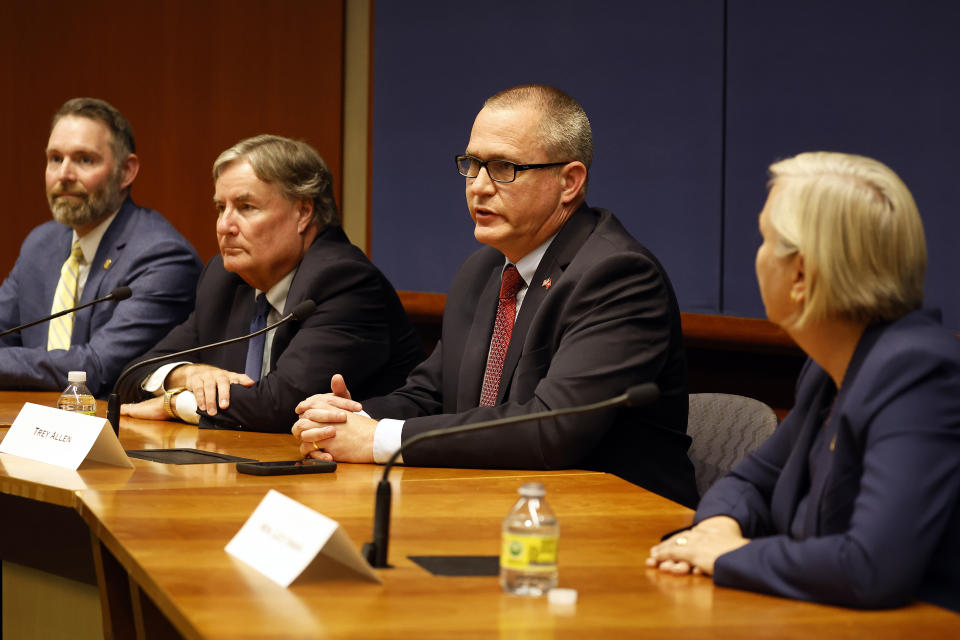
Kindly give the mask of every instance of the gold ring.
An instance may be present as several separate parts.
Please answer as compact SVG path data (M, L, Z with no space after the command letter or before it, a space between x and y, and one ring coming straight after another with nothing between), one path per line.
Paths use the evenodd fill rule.
M322 449L321 448L318 443L318 442L315 441L311 444L313 444L314 449L318 451Z
M688 540L685 536L678 536L675 540L675 544L679 546L683 546L687 544Z

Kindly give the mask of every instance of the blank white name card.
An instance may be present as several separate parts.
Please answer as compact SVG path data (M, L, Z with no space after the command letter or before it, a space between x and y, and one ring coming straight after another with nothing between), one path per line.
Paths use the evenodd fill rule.
M323 575L331 565L330 561L350 570L348 574L381 583L379 576L358 552L337 522L272 489L264 497L253 513L225 548L226 552L249 565L283 587L287 587L310 567L317 569L309 574Z
M0 452L34 460L69 469L75 470L87 459L125 468L134 468L119 442L108 421L101 418L26 402L0 445Z

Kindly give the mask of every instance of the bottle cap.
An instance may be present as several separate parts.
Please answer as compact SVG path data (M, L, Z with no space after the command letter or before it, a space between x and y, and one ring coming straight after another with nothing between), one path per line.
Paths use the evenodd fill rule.
M68 374L68 383L86 383L86 371L69 371Z
M529 482L523 484L518 490L519 494L525 497L541 497L545 496L545 489L543 484L535 482Z
M577 604L578 592L576 589L564 588L553 588L548 591L548 601L550 605L559 606L571 606Z

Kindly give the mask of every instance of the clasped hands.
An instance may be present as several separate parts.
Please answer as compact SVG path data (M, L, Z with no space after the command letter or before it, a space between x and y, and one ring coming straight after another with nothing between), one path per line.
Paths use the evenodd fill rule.
M647 567L658 568L664 572L680 575L690 574L699 575L713 575L716 558L743 546L750 540L743 537L739 523L734 519L727 516L715 516L702 521L690 529L679 532L650 549L650 554L646 561Z
M184 364L173 369L166 378L164 386L169 389L181 387L193 393L196 399L198 409L212 416L216 414L218 409L225 409L229 407L230 399L230 386L235 383L247 387L256 384L247 374L235 372L204 364ZM164 420L169 417L163 407L163 397L157 397L133 404L122 404L120 414L135 418L155 420Z
M290 431L300 440L300 452L303 456L323 460L346 462L374 462L373 443L377 421L356 412L362 411L362 404L352 400L342 375L336 373L331 380L331 393L314 395L301 402L295 409L299 417Z

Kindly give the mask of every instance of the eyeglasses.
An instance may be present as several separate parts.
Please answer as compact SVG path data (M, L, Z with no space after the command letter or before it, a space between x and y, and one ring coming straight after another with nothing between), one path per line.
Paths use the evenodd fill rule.
M513 182L516 178L517 172L556 166L566 165L570 161L534 164L518 164L504 160L492 160L484 161L469 155L457 155L455 160L460 175L469 178L476 178L482 168L486 168L489 176L493 181L504 183Z

